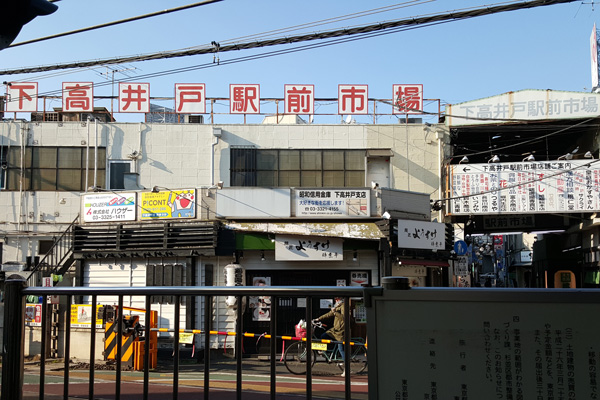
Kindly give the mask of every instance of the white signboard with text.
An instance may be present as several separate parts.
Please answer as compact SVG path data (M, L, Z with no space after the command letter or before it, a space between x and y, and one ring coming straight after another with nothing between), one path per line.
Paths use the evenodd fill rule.
M86 195L82 196L82 214L85 222L129 221L135 221L136 217L136 194L132 192L120 192L118 193L106 193Z
M398 248L420 249L439 250L444 250L445 246L445 224L425 221L403 220L398 220Z
M594 118L598 115L600 103L600 94L546 90L523 90L521 91L504 93L500 95L447 106L446 115L446 125L451 126L458 126L492 124L508 120L537 120L560 119Z
M295 215L298 217L324 216L331 217L366 217L370 216L370 190L360 189L338 189L334 190L320 189L304 189L302 190L295 190L294 194L295 202Z
M554 161L452 165L451 174L451 199L449 213L454 215L465 214L471 215L478 214L518 213L567 212L592 212L600 208L600 195L598 188L600 181L600 160L557 160Z
M275 257L276 261L343 261L343 239L328 237L298 236L288 235L276 235L275 244Z

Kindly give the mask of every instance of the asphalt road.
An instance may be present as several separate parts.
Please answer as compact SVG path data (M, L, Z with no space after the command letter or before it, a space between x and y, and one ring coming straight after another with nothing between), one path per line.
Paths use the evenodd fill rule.
M270 399L270 365L268 361L255 358L244 358L242 365L242 399ZM209 374L211 399L236 399L236 362L228 357L211 357L211 366ZM314 399L344 399L345 382L337 366L317 362L312 379L312 395ZM203 398L204 388L204 365L193 360L180 360L177 398L183 400ZM150 372L149 399L164 400L173 398L173 367L172 360L159 360L158 368ZM282 400L306 398L306 376L292 375L280 361L276 366L277 398ZM61 363L47 364L43 399L62 399L64 392L64 371ZM120 400L136 400L143 397L143 372L135 371L121 371ZM113 400L117 398L116 393L115 370L95 370L94 400ZM69 399L89 399L88 368L82 363L83 369L71 369L69 373L69 382L68 389ZM39 364L29 364L25 368L24 400L39 399ZM351 376L352 399L367 399L368 395L367 374Z

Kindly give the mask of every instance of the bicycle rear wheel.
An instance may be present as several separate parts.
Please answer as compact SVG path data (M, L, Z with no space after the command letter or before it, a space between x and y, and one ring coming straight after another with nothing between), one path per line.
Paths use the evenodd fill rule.
M351 374L358 374L363 372L367 367L367 348L363 345L359 345L352 351L352 355L350 361L350 368ZM338 367L343 371L344 369L344 363L338 363Z
M303 342L295 342L289 346L286 350L284 354L284 363L287 369L293 374L299 375L306 374L307 366L308 350L307 343ZM312 362L311 366L315 364L316 358L316 352L310 350L311 352Z

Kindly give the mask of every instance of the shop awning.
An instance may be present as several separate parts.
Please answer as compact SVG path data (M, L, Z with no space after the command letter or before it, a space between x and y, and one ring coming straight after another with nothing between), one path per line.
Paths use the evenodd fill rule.
M283 222L277 223L229 222L224 224L225 228L239 231L254 232L260 232L272 234L304 235L309 236L317 236L336 237L352 239L357 239L378 240L385 237L377 225L372 222Z

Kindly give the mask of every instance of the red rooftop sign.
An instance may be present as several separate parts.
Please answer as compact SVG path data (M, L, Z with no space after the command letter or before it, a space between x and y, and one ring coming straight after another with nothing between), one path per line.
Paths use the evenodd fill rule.
M175 83L174 104L175 112L181 114L206 114L206 85L202 83ZM118 93L119 113L148 113L150 109L150 83L120 82ZM90 112L94 109L93 82L63 82L62 91L62 104L63 112ZM360 84L339 84L338 89L338 115L362 115L369 114L368 97L368 85ZM6 112L37 112L38 82L12 82L7 88ZM230 84L229 97L231 114L260 114L260 84ZM314 114L315 86L310 84L285 84L284 90L285 114ZM393 86L393 114L417 114L423 111L423 84L398 84Z

